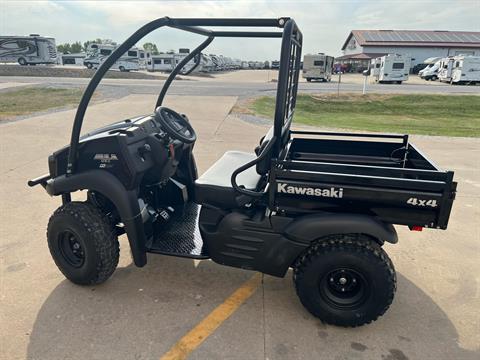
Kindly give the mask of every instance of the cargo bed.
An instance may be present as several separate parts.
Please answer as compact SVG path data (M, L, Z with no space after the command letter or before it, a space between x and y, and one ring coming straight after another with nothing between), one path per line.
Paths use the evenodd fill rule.
M408 141L408 135L334 133L326 132L291 131L292 138L277 164L270 180L270 205L274 210L288 212L316 212L321 211L358 213L375 216L387 223L446 229L457 185L453 180L453 172L441 170Z

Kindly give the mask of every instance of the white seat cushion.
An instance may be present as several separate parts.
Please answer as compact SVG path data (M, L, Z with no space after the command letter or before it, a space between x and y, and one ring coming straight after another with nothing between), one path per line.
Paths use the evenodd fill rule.
M225 208L231 208L236 206L235 198L239 195L233 188L231 182L232 173L240 167L258 157L254 153L250 153L238 151L228 151L203 174L195 183L195 201L200 204L209 204ZM237 175L237 183L240 187L242 185L247 189L254 190L262 177L256 171L255 165Z

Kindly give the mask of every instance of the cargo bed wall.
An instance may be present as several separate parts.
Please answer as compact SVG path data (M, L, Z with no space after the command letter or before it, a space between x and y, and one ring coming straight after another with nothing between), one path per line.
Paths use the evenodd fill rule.
M388 223L414 226L446 228L457 185L453 181L453 172L441 171L416 148L412 145L395 142L318 139L292 139L286 159L278 162L270 180L270 205L273 210L281 210L289 212L310 212L325 211L359 213L375 216ZM397 148L401 155L390 156Z

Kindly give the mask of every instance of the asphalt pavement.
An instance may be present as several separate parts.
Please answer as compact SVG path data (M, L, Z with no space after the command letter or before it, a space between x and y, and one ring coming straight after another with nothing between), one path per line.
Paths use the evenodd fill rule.
M275 77L265 76L260 69L257 73L262 76L264 81L255 80L255 71L237 72L238 76L245 74L247 78L243 81L238 81L237 77L217 75L217 77L188 77L183 80L177 80L173 82L167 94L171 95L194 96L236 96L243 97L265 95L274 95L276 90L276 82L271 80ZM454 86L447 84L434 82L419 81L414 77L410 83L406 82L400 85L396 84L376 84L368 83L366 92L388 94L394 93L405 94L419 93L440 94L480 94L480 86ZM165 80L109 79L104 79L99 86L99 91L107 92L121 96L127 94L158 94ZM299 91L309 93L362 93L363 84L359 75L351 74L342 76L342 80L340 84L335 76L331 82L316 82L308 83L303 81L299 83ZM85 87L89 79L75 78L14 77L0 77L0 82L21 83L34 83L38 86L69 87Z

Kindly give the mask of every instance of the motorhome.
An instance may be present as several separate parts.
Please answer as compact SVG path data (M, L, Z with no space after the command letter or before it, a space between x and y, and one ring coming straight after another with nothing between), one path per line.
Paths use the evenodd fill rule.
M277 69L278 71L280 63L278 60L277 60L275 60L271 62L271 69Z
M146 67L147 71L152 72L156 71L167 72L171 72L189 53L164 53L153 55L147 51L146 56ZM196 61L190 60L182 69L181 73L189 73L193 67L197 67L202 65L202 62L209 63L204 59L200 58L200 64L196 65Z
M423 64L419 64L416 66L425 65L425 67L424 67L418 71L417 75L422 78L424 77L422 76L424 72L430 72L431 68L443 58L441 57L431 57L424 60Z
M58 57L58 64L63 65L70 65L83 66L84 60L87 54L83 53L72 53L70 54L60 54Z
M480 82L480 56L469 56L460 55L449 58L444 64L445 71L441 78L439 76L440 81L447 81L453 84L470 84L474 85Z
M381 83L395 83L400 84L404 81L408 81L411 62L411 58L407 55L393 54L389 54L382 57L376 58L371 64L374 66L371 69L371 74L376 82Z
M304 55L302 76L309 82L313 80L331 81L334 57L321 53L317 54L308 54Z
M37 34L32 34L28 36L0 36L0 61L5 63L16 62L21 65L38 64L55 64L57 60L57 55L55 39L50 37L43 37Z
M116 49L117 45L113 44L101 44L93 43L88 45L87 50L86 48L87 55L84 61L84 65L89 69L96 68ZM139 61L141 52L144 52L136 48L131 48L116 61L112 68L117 70L124 71L139 70L140 66L140 61Z
M450 82L451 80L452 73L454 61L454 57L453 56L449 56L449 57L442 58L440 61L438 75L438 79L442 82Z
M146 51L141 49L138 49L139 69L144 70L146 69Z
M174 58L173 54L164 54L152 55L149 53L147 53L147 60L146 69L151 72L155 71L170 72L174 69Z
M436 81L438 78L438 73L440 69L440 66L441 60L439 60L434 63L429 65L425 68L419 72L419 75L422 79Z

